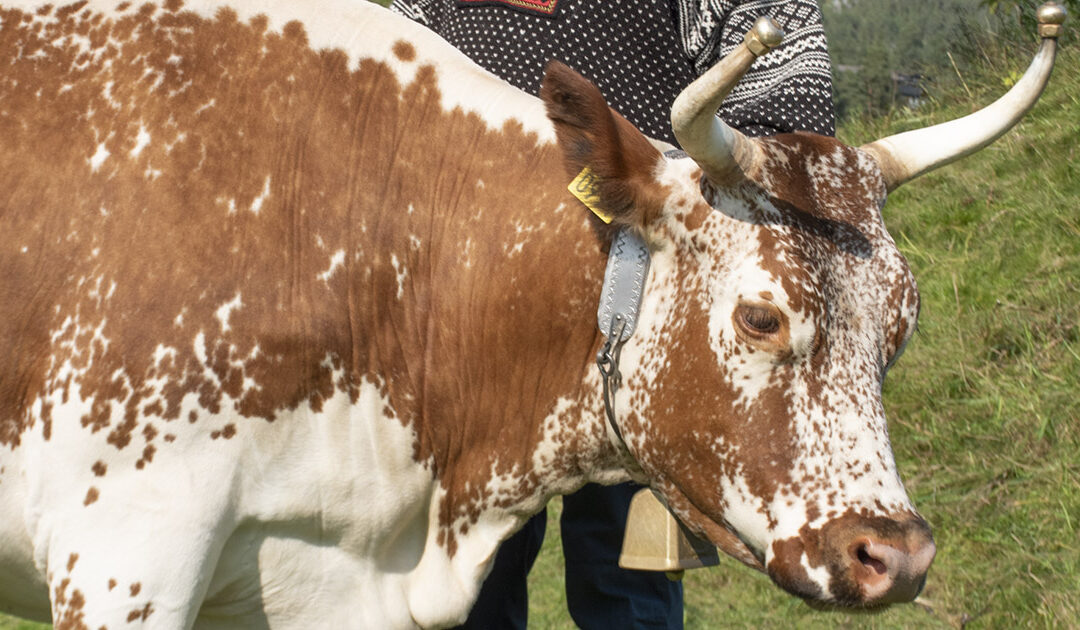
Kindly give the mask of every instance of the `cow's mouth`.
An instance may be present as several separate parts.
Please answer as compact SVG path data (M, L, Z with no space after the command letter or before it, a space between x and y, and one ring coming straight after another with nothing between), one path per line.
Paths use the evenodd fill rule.
M835 519L819 529L806 528L798 535L787 539L770 541L760 550L721 515L712 516L677 486L673 484L665 488L665 498L687 525L725 553L750 567L766 573L775 584L785 591L798 597L817 610L842 610L874 613L885 609L893 603L912 601L922 589L926 572L935 553L928 525L914 513L895 514L890 517L868 517L851 512ZM812 565L827 572L809 571L804 561L811 560Z
M817 611L841 610L872 614L880 612L894 603L914 601L925 583L926 572L933 558L934 546L928 525L914 513L895 514L888 517L868 517L852 513L836 519L819 529L804 528L800 535L785 540L771 540L766 548L760 550L723 517L712 518L684 494L678 491L676 501L687 518L685 522L725 553L750 567L766 573L774 583L785 591L800 598ZM819 570L810 570L807 561Z

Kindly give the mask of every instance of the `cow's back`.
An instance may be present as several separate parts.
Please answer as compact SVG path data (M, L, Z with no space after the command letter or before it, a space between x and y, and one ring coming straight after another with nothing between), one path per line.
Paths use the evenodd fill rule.
M433 594L414 586L445 580L448 556L420 559L427 548L447 545L429 526L439 464L429 430L416 427L461 381L426 383L428 341L483 330L484 313L461 313L458 289L474 296L492 282L537 284L515 271L528 266L521 252L543 211L550 229L584 222L558 206L564 177L552 151L535 149L552 138L539 102L507 89L419 28L358 1L268 6L269 16L170 2L162 7L121 2L2 12L0 58L13 61L0 78L0 269L0 350L9 360L0 371L0 509L23 518L3 519L1 591L26 604L0 602L21 615L47 617L46 585L54 594L53 621L61 626L121 592L134 620L185 618L179 594L159 595L169 582L193 583L208 599L202 623L305 622L294 615L321 614L327 623L363 621L367 627L408 625L418 597L434 610L469 594L452 587ZM516 288L483 308L534 310L545 298ZM142 575L146 545L172 576ZM576 311L556 314L558 322L582 319ZM596 258L595 247L574 255Z

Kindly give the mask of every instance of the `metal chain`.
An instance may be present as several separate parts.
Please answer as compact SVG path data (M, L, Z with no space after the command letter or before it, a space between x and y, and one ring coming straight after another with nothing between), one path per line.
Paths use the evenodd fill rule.
M620 313L616 313L612 319L605 344L597 354L597 364L602 377L604 403L606 415L609 423L624 450L628 451L621 432L615 421L614 402L615 395L621 385L621 375L619 371L619 360L622 348L626 341L622 337L627 323L625 317Z

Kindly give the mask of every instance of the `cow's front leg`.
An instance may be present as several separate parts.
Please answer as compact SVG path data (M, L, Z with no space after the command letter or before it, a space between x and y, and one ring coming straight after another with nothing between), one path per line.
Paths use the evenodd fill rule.
M180 629L192 627L215 567L225 535L218 535L217 528L193 527L191 522L182 524L163 515L152 524L143 519L137 527L109 514L109 518L72 520L68 526L58 528L51 537L47 563L47 576L54 625L57 629L144 628Z
M118 458L107 462L104 457L91 465L75 457L50 459L48 451L38 461L55 463L51 476L32 470L28 528L34 545L35 563L47 580L54 626L59 629L188 628L192 627L224 546L235 525L229 468L205 461L203 466L192 466L189 461L163 453L141 469ZM79 477L77 473L81 469L93 470L88 477Z
M218 535L215 529L178 522L164 515L134 524L110 514L108 518L72 520L68 526L58 528L51 537L47 568L53 623L57 629L144 628L181 629L191 627L199 610L226 535Z

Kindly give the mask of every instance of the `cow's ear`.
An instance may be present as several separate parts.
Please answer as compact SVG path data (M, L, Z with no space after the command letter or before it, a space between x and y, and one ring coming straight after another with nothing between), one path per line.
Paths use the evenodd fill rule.
M588 80L558 61L550 61L547 66L539 95L545 102L548 116L555 125L557 140L562 150L569 179L580 182L579 176L586 177L592 198L588 205L600 214L605 214L614 222L645 228L658 217L663 203L663 196L654 177L661 154L641 132L607 105L599 90Z

